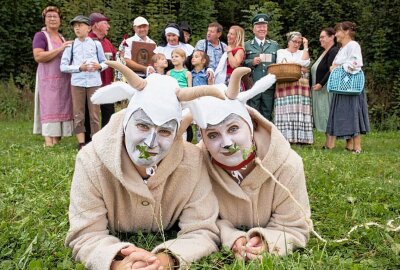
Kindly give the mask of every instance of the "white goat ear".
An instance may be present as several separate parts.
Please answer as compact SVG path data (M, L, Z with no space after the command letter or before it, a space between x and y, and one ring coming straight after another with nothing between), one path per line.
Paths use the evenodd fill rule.
M238 97L237 98L240 102L244 103L255 96L265 91L271 87L275 82L276 80L276 76L272 74L268 74L260 79L254 83L253 87L247 91L239 93Z
M136 92L138 90L136 90L126 83L122 82L115 82L111 84L100 88L92 95L91 100L93 104L103 104L114 103L123 100L127 99L130 100Z

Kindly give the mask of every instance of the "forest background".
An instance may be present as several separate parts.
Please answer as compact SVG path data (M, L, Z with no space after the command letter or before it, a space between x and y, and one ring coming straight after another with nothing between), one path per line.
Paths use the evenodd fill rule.
M357 25L357 41L361 44L364 60L364 71L366 75L366 90L368 98L370 119L374 128L378 130L400 130L400 124L400 1L379 0L311 0L247 1L227 0L223 1L201 0L149 0L145 1L131 0L72 0L68 1L56 0L52 1L40 0L22 0L18 1L2 1L0 9L0 116L14 117L24 112L30 116L32 109L24 103L30 100L34 88L36 65L32 56L32 37L43 25L41 11L48 5L55 5L61 8L63 18L61 32L68 39L73 39L73 32L68 22L78 14L88 15L92 12L102 12L111 19L111 28L108 36L116 48L121 43L124 34L132 35L132 20L139 15L146 17L150 23L150 31L149 36L155 40L160 42L161 33L167 22L188 21L193 30L191 44L195 45L196 41L205 37L208 23L216 20L224 26L223 41L226 37L227 29L236 23L246 29L246 40L253 37L251 30L251 18L258 12L268 13L273 17L269 25L269 37L279 42L282 48L286 47L285 33L296 30L309 39L312 60L316 60L322 51L319 44L319 34L322 28L332 26L341 21L347 20L354 21Z

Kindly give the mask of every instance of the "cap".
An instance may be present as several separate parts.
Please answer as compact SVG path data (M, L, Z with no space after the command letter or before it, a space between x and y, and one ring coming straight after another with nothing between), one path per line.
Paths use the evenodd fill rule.
M93 25L97 22L106 21L110 21L110 19L104 15L100 13L91 13L89 17L91 24L92 25Z
M76 22L84 23L90 26L91 25L90 23L90 19L88 17L81 15L79 15L77 16L70 21L70 25L72 25Z
M253 25L263 23L268 24L268 21L270 21L270 16L266 14L257 14L257 15L253 17L252 22Z
M148 25L149 25L148 21L143 17L139 16L140 17L135 18L133 22L133 26Z

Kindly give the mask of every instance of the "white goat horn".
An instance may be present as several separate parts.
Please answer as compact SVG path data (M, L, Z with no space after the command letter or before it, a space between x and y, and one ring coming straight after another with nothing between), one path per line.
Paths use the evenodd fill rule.
M114 61L105 61L106 64L111 67L121 72L125 77L129 84L130 85L134 88L140 91L143 90L146 85L146 80L145 80L140 77L133 71L128 67L118 62Z
M236 99L240 91L241 78L246 74L250 72L251 70L250 68L246 67L238 67L234 69L232 74L231 75L229 83L228 88L225 93L228 98L231 99Z
M215 87L211 85L205 85L203 86L199 86L183 88L184 89L178 89L176 94L179 101L181 102L186 101L190 101L203 96L211 96L222 99L226 99L223 93Z

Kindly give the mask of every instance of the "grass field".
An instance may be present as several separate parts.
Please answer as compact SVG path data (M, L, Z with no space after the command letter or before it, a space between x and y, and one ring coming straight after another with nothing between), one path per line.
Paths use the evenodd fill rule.
M329 242L325 243L313 236L306 249L298 251L292 255L282 258L266 256L261 263L244 263L235 261L227 250L209 256L194 264L192 269L400 269L400 231L393 232L374 226L360 227L351 234L348 241L337 243L330 241L344 238L353 226L369 222L375 222L384 226L390 220L394 219L393 226L398 228L400 220L400 132L395 132L386 133L372 133L364 137L363 146L364 152L360 155L354 155L344 150L344 142L340 140L333 151L321 150L324 139L323 134L316 134L316 142L313 146L293 148L303 157L315 230ZM74 138L63 139L60 145L53 148L43 148L43 137L31 135L32 124L28 122L0 122L1 137L0 146L1 173L0 178L0 269L84 269L83 265L73 262L70 250L64 246L64 240L68 227L67 211L69 202L69 190L74 167L74 160L76 153L76 142ZM148 248L154 246L162 238L158 235L139 234L125 236L132 241Z

